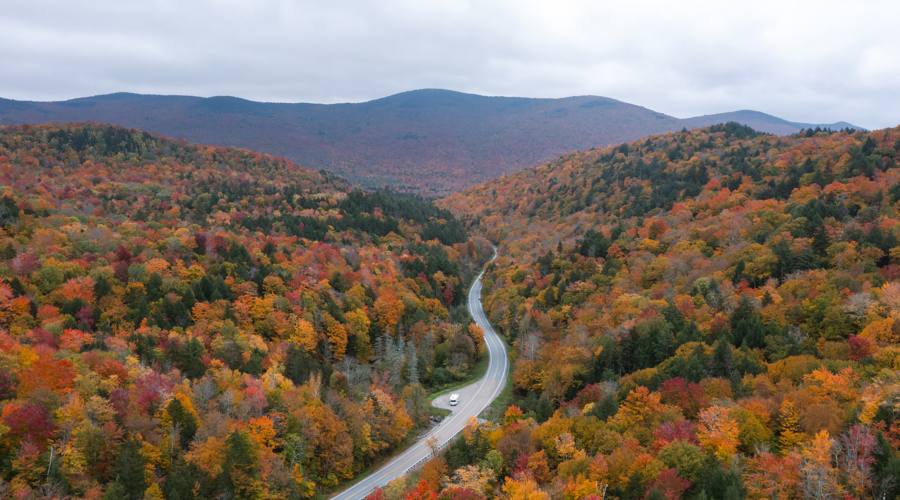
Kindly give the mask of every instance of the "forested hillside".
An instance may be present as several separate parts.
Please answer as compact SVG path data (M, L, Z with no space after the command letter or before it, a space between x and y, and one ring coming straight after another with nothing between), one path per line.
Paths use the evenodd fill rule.
M480 331L469 324L462 305L468 278L490 253L488 243L469 240L461 224L447 212L415 197L353 191L340 179L300 168L287 160L241 150L191 145L117 127L73 126L0 127L0 496L22 498L80 496L95 498L298 498L321 494L354 476L428 423L427 390L467 377L483 349Z
M577 154L455 194L442 202L500 244L500 255L485 277L485 306L491 320L514 346L513 399L501 421L473 425L455 447L425 467L416 484L391 486L446 498L505 496L512 498L895 498L900 490L900 172L900 129L835 133L813 130L787 137L766 136L734 123L700 130L669 134Z
M579 96L555 99L486 96L436 89L421 89L359 103L330 104L257 102L228 96L210 97L145 95L120 93L53 102L14 101L0 98L0 124L25 124L96 121L138 128L201 143L243 147L287 157L299 163L325 169L369 187L390 186L430 195L443 195L542 162L571 151L631 140L651 134L710 125L730 120L744 123L759 130L788 134L810 124L793 123L764 113L745 111L680 119L629 103L598 96ZM836 129L852 125L841 122L827 126Z

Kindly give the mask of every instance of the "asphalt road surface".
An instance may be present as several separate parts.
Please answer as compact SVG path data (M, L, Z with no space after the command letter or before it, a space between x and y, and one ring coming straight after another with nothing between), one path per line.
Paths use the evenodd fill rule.
M437 444L441 449L464 429L470 419L477 416L500 394L506 383L508 367L508 360L505 346L488 321L481 304L482 271L473 283L468 293L468 309L475 322L482 328L489 355L489 363L486 373L480 380L453 392L461 394L458 406L450 407L445 401L450 395L443 396L435 400L435 405L451 409L452 413L422 437L414 444L366 477L332 498L338 500L356 500L364 498L373 491L421 465L433 456L432 445Z

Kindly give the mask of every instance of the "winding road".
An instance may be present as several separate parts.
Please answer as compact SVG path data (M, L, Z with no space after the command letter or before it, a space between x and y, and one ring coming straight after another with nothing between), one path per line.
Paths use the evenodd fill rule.
M489 356L489 363L485 376L468 386L452 391L461 395L459 405L454 407L445 406L446 395L435 400L434 405L451 409L452 413L425 434L414 444L369 475L332 498L338 500L358 500L366 497L369 493L422 464L432 457L432 443L442 448L458 434L462 431L470 419L477 416L500 394L506 383L508 368L508 361L505 345L489 323L482 307L481 298L483 269L469 289L468 298L468 310L477 325L482 328Z

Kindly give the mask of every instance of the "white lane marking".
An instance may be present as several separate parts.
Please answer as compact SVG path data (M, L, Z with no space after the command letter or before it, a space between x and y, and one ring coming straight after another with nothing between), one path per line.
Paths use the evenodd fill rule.
M477 382L462 389L467 389L473 385L477 385L476 390L468 401L448 418L430 431L421 439L405 451L370 475L344 491L334 496L334 500L353 500L363 498L375 489L384 485L415 467L430 455L431 451L426 442L433 436L437 437L445 431L453 430L445 440L438 440L438 447L442 448L457 434L463 430L470 417L479 416L501 392L507 379L508 361L504 344L486 317L481 300L482 280L487 264L473 282L468 292L467 303L470 314L475 322L481 327L485 334L485 341L489 355L489 365L485 375ZM483 396L482 391L486 382L496 379L498 370L500 377L488 398L474 414L468 414L465 410ZM497 257L496 247L493 256L489 263ZM454 430L461 419L465 422ZM411 457L414 455L423 455L420 457ZM410 458L417 459L410 463Z

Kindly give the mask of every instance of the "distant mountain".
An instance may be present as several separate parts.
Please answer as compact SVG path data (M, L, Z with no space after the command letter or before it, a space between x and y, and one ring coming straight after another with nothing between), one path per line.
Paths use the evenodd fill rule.
M737 111L699 116L681 120L688 129L697 128L720 123L735 122L748 126L758 131L782 135L792 134L802 129L817 128L836 130L851 129L863 129L844 121L827 124L817 124L793 122L768 114L752 110L741 110Z
M243 147L288 157L299 163L331 171L366 186L392 185L426 194L444 194L554 158L566 152L623 142L656 133L691 128L732 120L768 132L786 134L817 125L796 123L758 112L746 111L681 119L610 98L586 96L551 99L483 96L443 90L426 89L406 92L367 102L329 105L301 103L263 103L232 97L163 96L120 93L55 102L35 102L0 99L0 124L97 121L132 127L203 143Z

